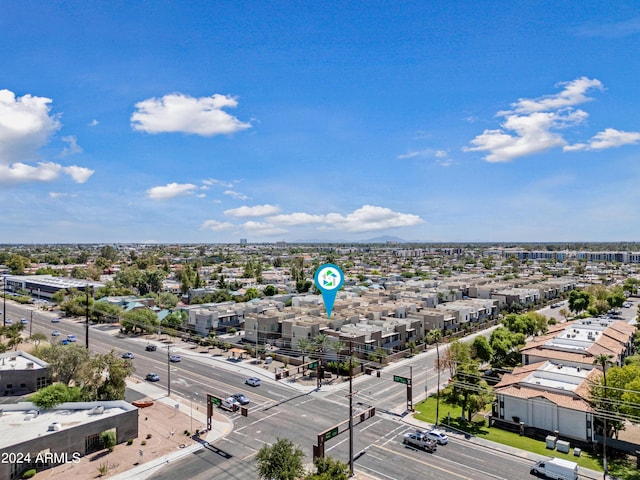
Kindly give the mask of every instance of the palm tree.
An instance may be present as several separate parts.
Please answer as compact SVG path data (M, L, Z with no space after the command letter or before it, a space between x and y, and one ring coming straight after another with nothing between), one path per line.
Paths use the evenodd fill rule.
M607 384L606 375L607 367L613 365L612 358L614 357L610 354L600 354L594 357L593 364L601 366L603 371L604 399L603 405L605 412L608 406L607 401ZM606 478L607 474L606 440L607 440L607 416L606 412L603 416L603 462L604 478Z
M297 348L302 354L302 364L304 365L305 363L305 355L313 350L313 343L309 340L305 338L301 338L297 343ZM303 368L303 375L304 373L304 367Z
M440 389L440 364L439 345L439 341L442 337L442 332L438 329L433 329L428 332L427 336L427 340L429 343L433 342L436 344L437 360L436 366L437 372L437 386L436 395L437 399L436 412L436 420L435 425L438 426L439 418L439 411Z

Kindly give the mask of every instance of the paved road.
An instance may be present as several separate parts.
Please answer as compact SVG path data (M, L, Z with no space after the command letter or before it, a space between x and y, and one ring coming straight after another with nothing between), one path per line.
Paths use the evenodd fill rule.
M263 445L273 443L277 437L286 437L304 449L307 462L311 462L313 445L319 433L348 418L348 400L346 386L340 389L325 387L319 391L306 392L269 379L264 374L262 386L254 388L244 385L244 379L257 373L243 364L182 350L182 362L168 363L166 349L160 348L154 352L145 352L146 341L114 335L113 327L96 325L90 328L90 346L93 351L105 353L113 349L119 352L130 351L134 353L135 377L142 381L147 372L156 371L161 377L160 386L167 388L169 374L173 392L193 401L194 408L203 409L207 392L221 397L239 390L251 398L248 418L229 412L235 426L231 433L212 446L166 467L151 478L155 480L180 478L203 479L217 478L232 479L257 479L253 461L256 453ZM435 350L401 362L384 372L381 377L363 376L354 381L356 414L372 405L376 405L377 415L354 427L354 452L359 454L355 464L356 470L369 473L381 479L424 479L427 471L430 479L500 479L529 478L530 460L511 455L453 436L449 445L442 446L433 454L406 448L401 444L402 434L413 429L403 421L406 398L406 386L393 381L393 375L414 376L414 401L425 397L425 383L430 391L435 389L435 373L433 369ZM63 318L60 323L52 324L53 313L36 311L33 318L32 332L41 331L48 334L54 329L77 335L79 343L84 345L85 332L83 323ZM327 441L325 453L346 462L348 458L348 439L346 433ZM29 308L7 303L7 316L13 319L30 318ZM442 375L441 382L446 384L446 376Z

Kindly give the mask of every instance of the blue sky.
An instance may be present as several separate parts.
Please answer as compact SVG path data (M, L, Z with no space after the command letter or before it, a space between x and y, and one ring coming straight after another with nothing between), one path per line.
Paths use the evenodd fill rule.
M414 2L110 1L0 1L0 227L2 243L202 242L353 241L388 235L416 241L640 241L640 63L640 4L636 1L568 1L436 1Z

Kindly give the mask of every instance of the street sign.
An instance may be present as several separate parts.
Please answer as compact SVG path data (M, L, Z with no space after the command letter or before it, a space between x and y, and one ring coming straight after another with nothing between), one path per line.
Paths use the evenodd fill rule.
M316 361L314 362L309 363L308 368L311 369L317 368L318 364L318 362Z
M334 428L324 433L324 440L326 441L338 435L338 427L334 427Z
M211 403L217 406L220 406L221 404L221 399L217 397L211 396L210 395L210 399Z
M394 375L393 377L393 381L396 382L408 385L409 384L409 380L407 377L397 376L399 375Z

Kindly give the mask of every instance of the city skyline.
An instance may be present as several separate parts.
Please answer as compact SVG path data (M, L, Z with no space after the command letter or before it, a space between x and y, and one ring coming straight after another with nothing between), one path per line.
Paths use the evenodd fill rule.
M640 201L636 192L640 146L637 68L629 59L639 52L640 12L636 3L566 2L559 6L527 2L511 5L492 1L473 6L465 2L316 4L247 2L131 3L127 2L93 3L71 1L33 4L7 1L7 15L0 19L0 199L3 205L2 228L5 243L236 243L242 237L250 242L359 241L388 236L416 242L609 242L638 240Z

